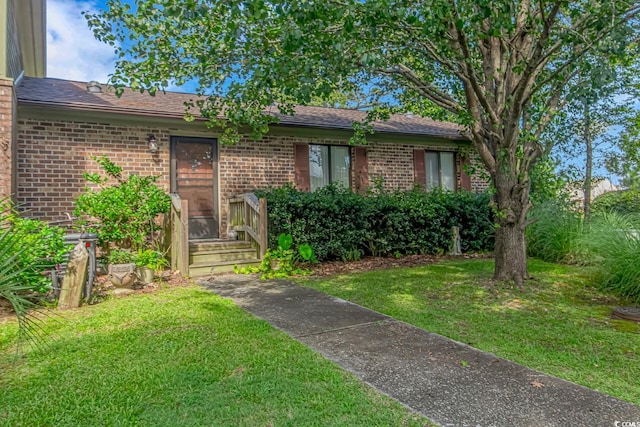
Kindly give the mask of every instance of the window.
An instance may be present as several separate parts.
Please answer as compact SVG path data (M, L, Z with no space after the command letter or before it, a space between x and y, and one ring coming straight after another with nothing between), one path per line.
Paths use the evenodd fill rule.
M343 146L333 146L309 144L309 166L310 186L311 192L331 184L341 184L346 188L350 188L350 163L351 163L349 147Z
M444 152L426 151L425 154L426 180L426 189L431 190L437 188L454 191L455 190L456 176L455 153L451 152Z

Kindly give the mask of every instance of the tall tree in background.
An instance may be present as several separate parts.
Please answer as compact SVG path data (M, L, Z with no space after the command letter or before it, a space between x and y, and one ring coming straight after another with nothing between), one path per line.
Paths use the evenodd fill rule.
M563 171L575 182L581 182L581 189L584 197L583 208L585 226L590 220L593 183L600 177L594 177L593 170L605 165L605 161L620 149L620 137L614 132L628 122L634 111L633 104L638 95L638 78L637 71L639 67L637 52L630 48L627 58L618 58L610 55L606 45L582 58L579 75L575 79L575 87L567 100L567 104L563 112L557 115L544 134L542 139L554 139L553 153L563 161Z
M105 12L86 16L97 38L115 46L120 56L112 83L153 93L173 84L197 78L200 94L208 96L208 100L197 104L212 123L224 129L223 140L235 140L239 125L250 125L256 138L265 132L274 118L264 110L274 103L281 114L292 114L294 104L308 104L313 97L328 98L338 80L346 90L374 84L383 89L369 100L373 106L365 123L354 125L354 140L365 138L371 121L385 118L393 110L410 111L456 121L464 125L494 185L497 222L495 252L497 280L513 280L521 286L528 276L525 243L526 214L529 208L530 172L536 161L548 148L541 143L540 136L568 96L582 56L606 43L614 53L621 54L635 34L640 6L637 1L613 0L326 0L292 1L246 0L204 1L190 0L136 1L136 10L118 0L110 0Z
M628 117L624 125L624 129L621 133L620 140L618 145L619 151L610 153L607 157L607 168L610 172L618 174L622 176L622 184L629 188L640 190L640 111L636 111L632 116Z

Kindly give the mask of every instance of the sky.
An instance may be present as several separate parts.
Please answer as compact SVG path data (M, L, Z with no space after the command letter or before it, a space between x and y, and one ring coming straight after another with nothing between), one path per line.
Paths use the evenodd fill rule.
M113 71L116 58L113 48L96 40L81 13L86 10L95 10L106 1L47 0L47 76L51 77L81 81L96 80L105 84L109 75Z

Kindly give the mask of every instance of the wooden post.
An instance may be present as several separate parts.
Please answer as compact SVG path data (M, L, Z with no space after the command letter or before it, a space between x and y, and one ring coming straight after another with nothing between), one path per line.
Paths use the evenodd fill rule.
M180 271L183 276L189 276L189 226L188 221L189 215L188 200L181 200L181 211L180 220L181 230L180 261L179 265Z
M453 227L452 228L452 245L450 253L452 255L461 255L461 245L459 227L455 226Z
M181 241L180 230L181 225L180 222L180 216L174 205L172 203L171 216L171 236L170 247L171 269L174 271L180 269L179 258Z
M63 309L75 308L79 307L82 295L82 291L87 277L87 268L89 260L89 254L83 242L79 242L74 248L71 253L68 261L60 293L58 308Z
M267 202L265 198L259 198L259 235L260 239L259 246L259 255L261 260L266 253L268 242L267 236L268 230L268 221L267 206Z
M250 211L251 209L246 200L247 196L244 197L242 206L243 208L243 217L242 222L243 220L242 226L249 227L250 227ZM247 241L251 241L251 237L249 233L245 231L244 236L244 240Z

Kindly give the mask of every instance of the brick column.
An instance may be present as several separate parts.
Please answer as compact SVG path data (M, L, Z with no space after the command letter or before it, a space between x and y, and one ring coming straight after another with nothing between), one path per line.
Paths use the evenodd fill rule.
M16 159L15 155L16 139L17 101L15 96L13 80L0 79L0 198L4 198L8 196L15 198L15 187Z

